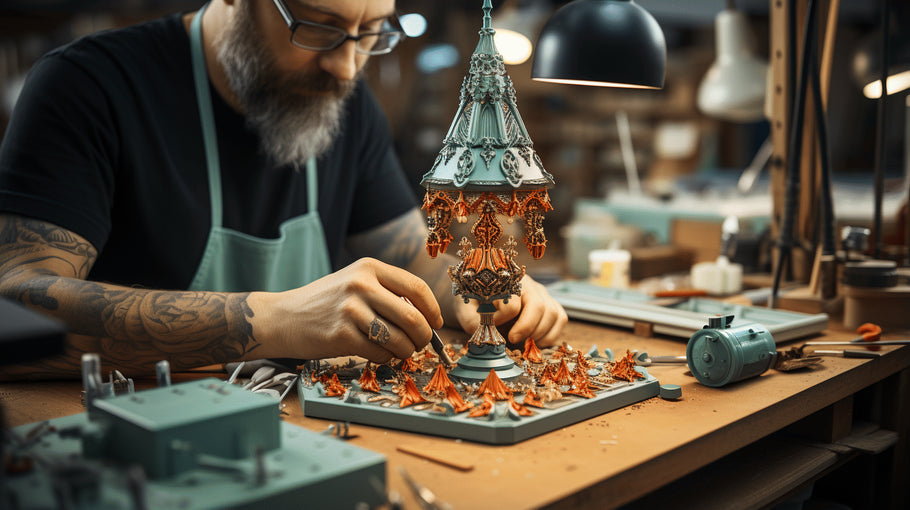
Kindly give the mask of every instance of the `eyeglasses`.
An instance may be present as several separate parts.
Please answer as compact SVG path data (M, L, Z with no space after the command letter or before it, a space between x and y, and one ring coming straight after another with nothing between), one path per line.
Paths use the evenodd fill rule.
M335 50L350 39L356 42L356 51L361 54L372 55L380 55L390 53L400 42L406 36L396 16L384 21L382 29L378 32L366 32L355 36L342 29L332 26L301 20L294 17L284 0L273 0L281 15L291 32L291 41L294 45L303 49L322 52Z

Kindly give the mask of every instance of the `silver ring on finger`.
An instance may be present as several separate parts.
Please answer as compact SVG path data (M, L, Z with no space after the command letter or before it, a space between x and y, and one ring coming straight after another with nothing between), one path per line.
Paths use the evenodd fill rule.
M369 326L368 340L380 346L385 346L390 340L390 332L387 326L384 322L380 321L378 317L375 317L371 322Z

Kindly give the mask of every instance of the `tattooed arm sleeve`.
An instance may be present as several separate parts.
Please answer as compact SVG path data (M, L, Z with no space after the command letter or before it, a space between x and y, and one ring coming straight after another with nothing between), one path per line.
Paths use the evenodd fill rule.
M81 354L88 352L99 353L105 364L111 364L132 375L154 372L155 362L166 358L176 370L239 359L260 345L253 333L251 309L247 302L249 294L136 289L84 280L97 257L96 249L80 236L50 223L13 215L0 215L0 294L63 321L69 329L64 355L35 363L5 368L3 377L58 378L79 376Z

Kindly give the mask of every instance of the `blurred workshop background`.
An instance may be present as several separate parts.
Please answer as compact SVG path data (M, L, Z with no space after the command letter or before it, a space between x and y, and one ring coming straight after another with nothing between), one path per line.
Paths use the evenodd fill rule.
M537 151L558 185L550 192L555 209L547 218L548 255L527 268L543 280L548 276L587 277L589 251L611 247L633 251L632 280L676 270L686 271L695 262L715 259L721 249L724 219L735 217L740 244L735 256L747 273L770 270L769 220L772 209L768 170L770 126L764 75L769 59L772 0L637 0L658 21L666 37L668 56L665 85L662 90L632 90L539 83L530 80L533 45L544 22L563 0L494 0L494 28L513 39L496 39L517 93L518 106ZM399 155L420 197L420 177L432 166L457 107L460 87L477 40L482 0L398 0L398 9L410 38L391 54L371 59L367 75L391 122ZM871 225L873 210L873 176L877 132L877 101L864 96L857 67L880 36L881 1L843 0L840 4L830 67L828 133L837 225ZM0 136L4 129L21 84L32 63L44 53L75 38L97 30L123 26L176 11L198 9L200 0L1 0L0 5ZM885 122L883 234L888 248L897 259L907 247L898 213L907 200L908 103L905 91L889 97ZM732 106L718 103L720 84L708 82L730 72L719 69L708 72L718 59L718 44L752 67L735 73L735 90L749 96ZM910 40L910 9L905 2L892 2L892 42L899 58ZM734 8L738 18L723 20L718 15Z

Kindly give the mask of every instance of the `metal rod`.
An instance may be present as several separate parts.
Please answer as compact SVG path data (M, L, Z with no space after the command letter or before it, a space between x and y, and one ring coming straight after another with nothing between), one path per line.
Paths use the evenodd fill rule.
M687 359L685 355L677 356L668 356L652 356L648 358L652 363L687 363Z
M836 251L834 216L830 172L828 139L827 138L827 119L823 101L820 80L819 58L817 44L813 44L811 52L811 76L817 135L821 174L820 179L822 214L822 255L834 255Z
M905 167L905 186L907 189L907 204L906 217L905 258L904 265L910 268L910 94L905 99L905 141L904 145Z
M816 350L810 352L814 355L828 355L841 356L847 358L877 358L882 356L883 352L855 350Z
M881 48L881 71L880 75L881 93L877 106L877 116L878 124L877 129L874 180L874 188L873 245L873 258L879 259L882 249L882 207L884 188L884 166L885 152L887 100L888 93L887 88L887 81L889 62L888 54L889 50L889 38L890 0L883 0L881 16L882 43Z
M888 340L886 341L881 341L857 343L846 341L812 341L804 343L803 346L816 346L820 345L825 346L830 346L841 345L857 347L869 347L887 345L910 345L910 340Z

